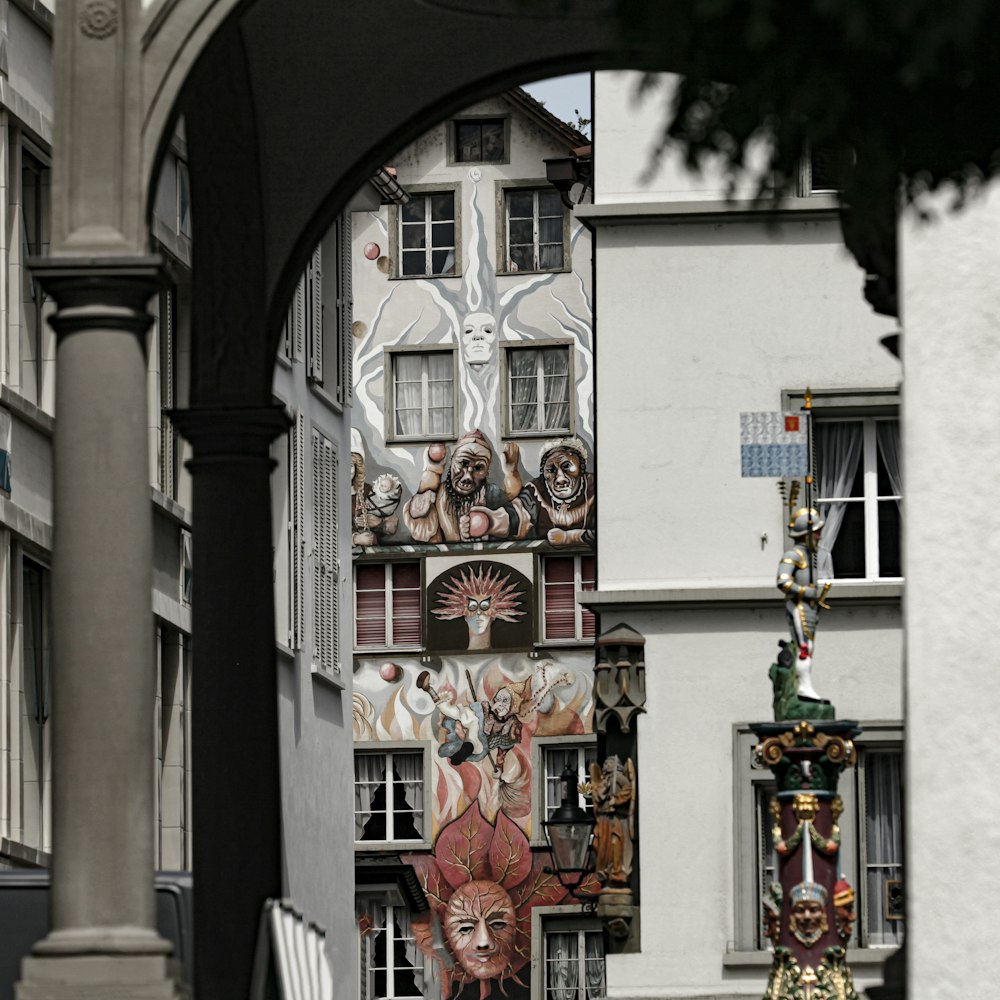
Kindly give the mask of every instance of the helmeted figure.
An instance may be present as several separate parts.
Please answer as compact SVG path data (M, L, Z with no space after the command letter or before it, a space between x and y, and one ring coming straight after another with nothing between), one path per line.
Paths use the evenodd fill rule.
M821 602L830 585L819 586L815 581L811 566L811 556L818 547L824 522L815 508L800 508L789 523L789 535L800 542L784 553L779 564L776 584L786 597L785 608L792 638L799 651L796 669L799 696L820 700L811 682L811 663L815 634L820 608L827 606Z

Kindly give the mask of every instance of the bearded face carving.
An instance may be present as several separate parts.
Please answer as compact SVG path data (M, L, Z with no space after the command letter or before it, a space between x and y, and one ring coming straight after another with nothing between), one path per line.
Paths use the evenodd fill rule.
M472 312L466 316L463 323L461 336L464 358L467 364L474 366L484 365L492 360L496 335L496 324L493 316L485 312Z

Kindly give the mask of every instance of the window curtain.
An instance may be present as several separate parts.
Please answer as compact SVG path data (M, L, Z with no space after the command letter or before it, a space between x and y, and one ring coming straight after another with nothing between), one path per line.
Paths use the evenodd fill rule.
M585 938L586 972L586 1000L600 1000L606 996L605 969L605 963L602 932L587 932Z
M547 953L546 960L546 1000L579 1000L579 969L578 936L576 932L570 933L551 933L546 936Z
M849 495L855 478L862 451L862 426L860 422L831 422L816 424L817 463L819 474L819 496L824 497L845 497ZM844 516L846 505L845 501L833 501L820 505L820 515L825 522L818 550L817 570L819 579L833 579L835 575L832 553Z
M365 839L365 828L373 816L376 795L381 792L383 803L385 794L385 760L380 754L357 754L355 758L355 782L354 786L355 808L355 840L360 841Z
M536 362L536 350L515 350L508 352L510 383L511 421L513 430L527 430L538 429L537 411L538 393Z
M892 881L902 880L902 809L900 775L901 754L897 752L867 753L865 760L865 840L867 879L868 943L872 945L893 945L902 943L904 920L891 918L892 914L888 904Z
M568 353L564 348L544 349L542 358L545 393L545 429L569 428L568 361Z
M397 754L393 755L393 774L396 790L394 794L395 830L395 839L407 839L414 831L407 829L410 820L416 834L420 838L424 837L423 794L422 756L418 754Z
M409 914L405 907L397 905L392 907L393 923L393 964L394 968L392 996L396 998L404 998L416 1000L423 997L423 971L422 958L418 950L411 930Z
M882 420L876 422L876 439L879 453L890 482L890 486L894 494L901 497L903 492L901 474L901 445L899 423L895 420ZM902 515L901 500L895 501Z
M440 353L426 354L428 383L428 409L429 433L451 435L454 413L453 382L453 358L452 353Z
M397 433L405 435L419 435L421 431L421 377L422 355L415 354L396 354L393 359L395 394L394 407Z

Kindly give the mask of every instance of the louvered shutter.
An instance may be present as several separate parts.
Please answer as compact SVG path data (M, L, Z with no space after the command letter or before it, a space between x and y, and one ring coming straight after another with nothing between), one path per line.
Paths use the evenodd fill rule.
M421 601L420 568L418 563L396 563L390 567L392 578L392 645L419 645L421 641Z
M576 613L574 567L574 557L547 557L544 566L544 639L549 640L571 640L576 638Z
M386 564L358 564L355 573L355 589L356 601L355 612L356 646L360 648L381 648L388 644L386 604Z
M290 644L293 649L302 648L305 632L305 608L306 604L305 587L305 489L304 482L305 468L304 415L298 412L291 430L290 469L291 522L289 528L291 573Z
M304 356L306 321L306 276L304 273L299 279L293 296L290 314L290 319L292 326L291 338L293 354L293 359L300 359Z
M353 398L353 332L352 249L352 227L351 212L345 211L337 221L338 249L337 272L337 311L338 377L337 400L343 405L351 405Z
M323 383L323 320L322 297L322 255L321 246L317 246L313 252L307 271L307 328L308 350L308 375L315 381Z
M172 421L167 411L175 406L174 340L175 336L174 296L176 291L172 288L160 296L159 338L160 370L160 430L161 434L160 449L160 489L163 494L172 499L175 495L176 435Z
M337 597L339 570L337 534L337 455L333 443L318 431L312 430L313 481L312 498L313 526L314 630L313 663L324 672L335 672L339 670L339 630Z
M594 591L596 587L596 558L592 556L580 556L580 591ZM581 607L581 639L594 639L596 635L596 615L589 608Z

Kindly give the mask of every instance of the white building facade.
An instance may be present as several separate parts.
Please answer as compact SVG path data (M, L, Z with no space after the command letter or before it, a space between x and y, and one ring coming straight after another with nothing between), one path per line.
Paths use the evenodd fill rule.
M646 713L638 720L639 832L641 930L639 952L608 957L609 997L761 996L771 958L761 930L761 894L774 874L767 809L770 773L754 764L749 723L772 719L769 667L788 629L774 576L787 542L789 512L772 479L740 477L740 414L764 411L801 413L807 387L812 390L817 481L814 499L830 525L820 569L834 580L817 634L813 683L841 717L862 723L858 768L843 775L841 791L848 811L840 866L858 893L858 920L848 953L859 985L881 981L881 962L901 940L902 585L898 399L900 364L878 343L894 326L868 309L860 293L863 275L843 248L834 201L817 174L773 216L763 217L746 199L743 184L728 201L724 179L709 170L694 178L670 155L648 170L663 106L653 98L637 103L635 75L602 73L595 75L595 203L577 208L577 217L594 230L598 391L596 423L602 498L598 519L598 594L580 599L600 613L602 630L624 623L645 637ZM671 77L664 77L657 94L669 93Z

